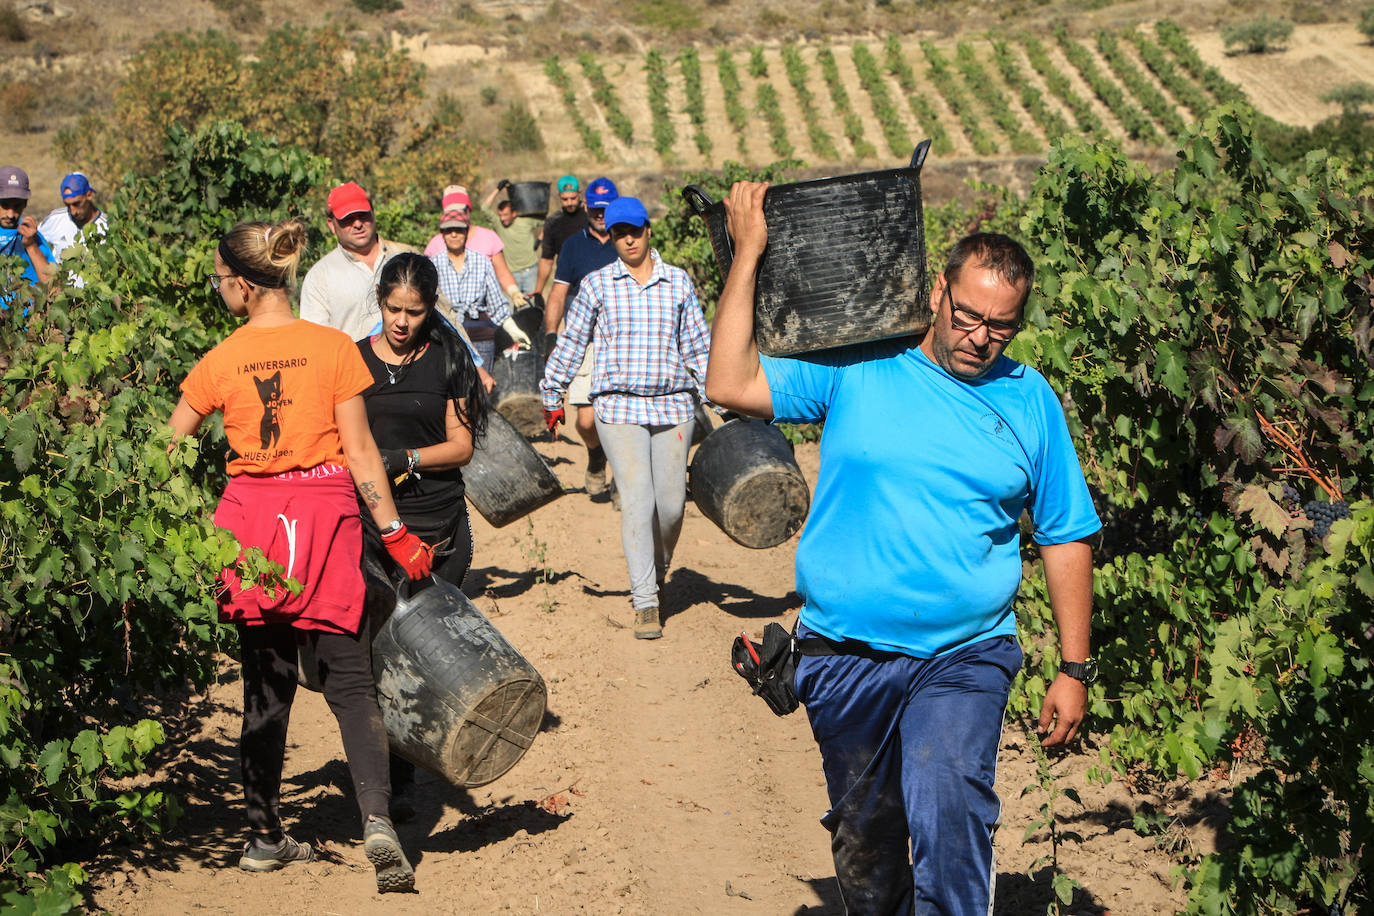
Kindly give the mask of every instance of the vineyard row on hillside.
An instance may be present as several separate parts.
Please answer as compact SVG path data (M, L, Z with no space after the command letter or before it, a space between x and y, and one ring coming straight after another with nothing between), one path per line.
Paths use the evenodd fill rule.
M1061 27L1048 42L1029 34L977 43L960 42L953 52L927 40L911 46L892 34L883 42L881 58L860 42L841 55L829 46L783 45L775 54L756 44L739 55L721 47L714 54L716 85L704 85L700 53L692 48L671 57L653 48L625 71L643 77L649 95L640 112L638 99L618 94L595 59L579 55L580 81L554 56L545 61L544 72L562 103L558 112L540 112L542 122L570 122L585 153L602 162L651 147L663 163L712 163L713 151L725 148L745 161L800 155L816 163L903 158L917 139L931 137L936 154L1035 154L1066 135L1119 136L1151 147L1165 144L1218 104L1243 99L1241 90L1203 62L1179 26L1164 19L1154 27L1098 32L1090 42L1077 40ZM680 86L681 110L674 110L668 102L672 85ZM879 149L869 135L883 139Z

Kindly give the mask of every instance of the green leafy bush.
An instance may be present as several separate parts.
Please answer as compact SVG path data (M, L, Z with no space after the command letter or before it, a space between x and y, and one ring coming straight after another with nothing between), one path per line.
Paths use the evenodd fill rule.
M1322 101L1339 105L1344 116L1350 117L1362 114L1365 107L1374 103L1374 86L1367 82L1353 82L1337 86L1326 92L1321 97Z
M142 837L168 829L181 809L162 787L140 782L111 789L110 781L142 772L165 737L161 723L126 711L127 698L209 680L228 631L216 622L215 575L239 553L233 538L215 528L210 518L224 469L219 449L203 451L198 440L184 440L172 448L168 420L180 382L196 359L226 334L230 317L205 284L218 235L242 218L280 218L321 189L326 162L228 123L209 125L193 135L174 125L159 158L170 164L161 172L118 188L108 202L110 228L105 243L90 246L79 266L86 286L31 290L7 264L0 294L33 299L27 317L19 307L0 311L0 437L0 512L7 541L0 569L0 897L21 911L62 912L79 905L83 871L65 859L92 838Z
M1369 5L1361 8L1357 27L1369 43L1374 43L1374 5Z
M1221 27L1221 36L1225 47L1232 53L1263 53L1280 49L1291 36L1294 28L1292 23L1285 20L1265 18Z
M397 11L403 8L403 0L352 0L353 5L362 12L369 14L379 14Z
M459 135L461 116L452 106L437 105L432 115L421 115L423 67L382 39L352 39L338 27L306 28L289 26L270 31L250 56L223 33L160 33L133 58L110 111L88 114L77 127L58 136L59 154L74 161L93 162L93 171L111 177L131 172L147 176L167 165L163 143L168 126L177 125L191 132L216 120L232 120L332 160L336 178L360 181L373 193L402 193L410 183L431 184L436 170L454 180L472 180L477 164L477 146Z
M1232 765L1247 747L1260 756L1261 771L1240 785L1227 835L1190 875L1190 913L1366 912L1374 901L1358 876L1369 873L1374 840L1374 711L1368 702L1374 598L1374 513L1367 488L1374 477L1374 387L1371 383L1374 273L1374 227L1366 192L1374 173L1318 151L1289 166L1276 162L1256 138L1252 112L1227 105L1182 139L1176 168L1156 175L1128 159L1113 142L1060 141L1031 190L1020 229L1037 260L1037 290L1010 354L1038 367L1061 393L1105 527L1096 580L1094 643L1105 678L1090 691L1094 728L1104 733L1103 772L1141 767L1167 777ZM1023 596L1020 621L1033 657L1012 698L1013 713L1035 709L1057 664L1042 579L1032 577ZM1324 534L1306 515L1333 501L1346 501L1353 515Z
M499 146L507 152L536 151L543 149L544 141L536 119L523 102L515 102L507 105L501 121Z

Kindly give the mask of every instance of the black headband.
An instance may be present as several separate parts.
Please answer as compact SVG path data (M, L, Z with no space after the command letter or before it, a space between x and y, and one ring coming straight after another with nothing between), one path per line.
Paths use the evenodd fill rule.
M266 288L277 289L282 288L286 285L282 278L273 276L249 266L242 262L228 247L227 236L220 241L217 251L222 261L232 270L234 275L238 276L254 285Z

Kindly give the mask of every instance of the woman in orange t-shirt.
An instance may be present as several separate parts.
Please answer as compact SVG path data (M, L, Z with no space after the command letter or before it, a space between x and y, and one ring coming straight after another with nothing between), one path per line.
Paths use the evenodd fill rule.
M313 858L313 849L285 834L278 811L288 718L297 683L298 645L310 648L327 701L339 724L363 822L364 852L376 868L379 891L412 889L415 878L389 819L388 744L373 681L361 568L362 533L355 487L381 532L388 551L413 579L430 575L433 552L400 522L360 395L373 381L354 344L342 332L293 317L289 295L307 233L298 221L274 225L258 222L239 224L219 242L211 283L233 315L248 319L189 372L170 422L177 435L194 435L207 415L222 410L229 445L228 484L214 516L217 524L233 533L245 548L257 548L303 587L295 596L284 586L242 581L234 569L224 570L220 617L237 625L243 656L244 709L240 747L247 815L253 833L238 863L246 871L270 871Z

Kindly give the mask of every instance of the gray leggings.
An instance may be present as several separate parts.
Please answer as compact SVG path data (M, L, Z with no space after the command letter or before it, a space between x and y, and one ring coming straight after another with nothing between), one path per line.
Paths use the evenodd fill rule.
M675 426L604 423L597 418L596 428L608 460L621 501L622 544L629 574L633 607L637 609L659 606L659 584L665 576L681 530L685 500L687 459L692 437L693 419Z

